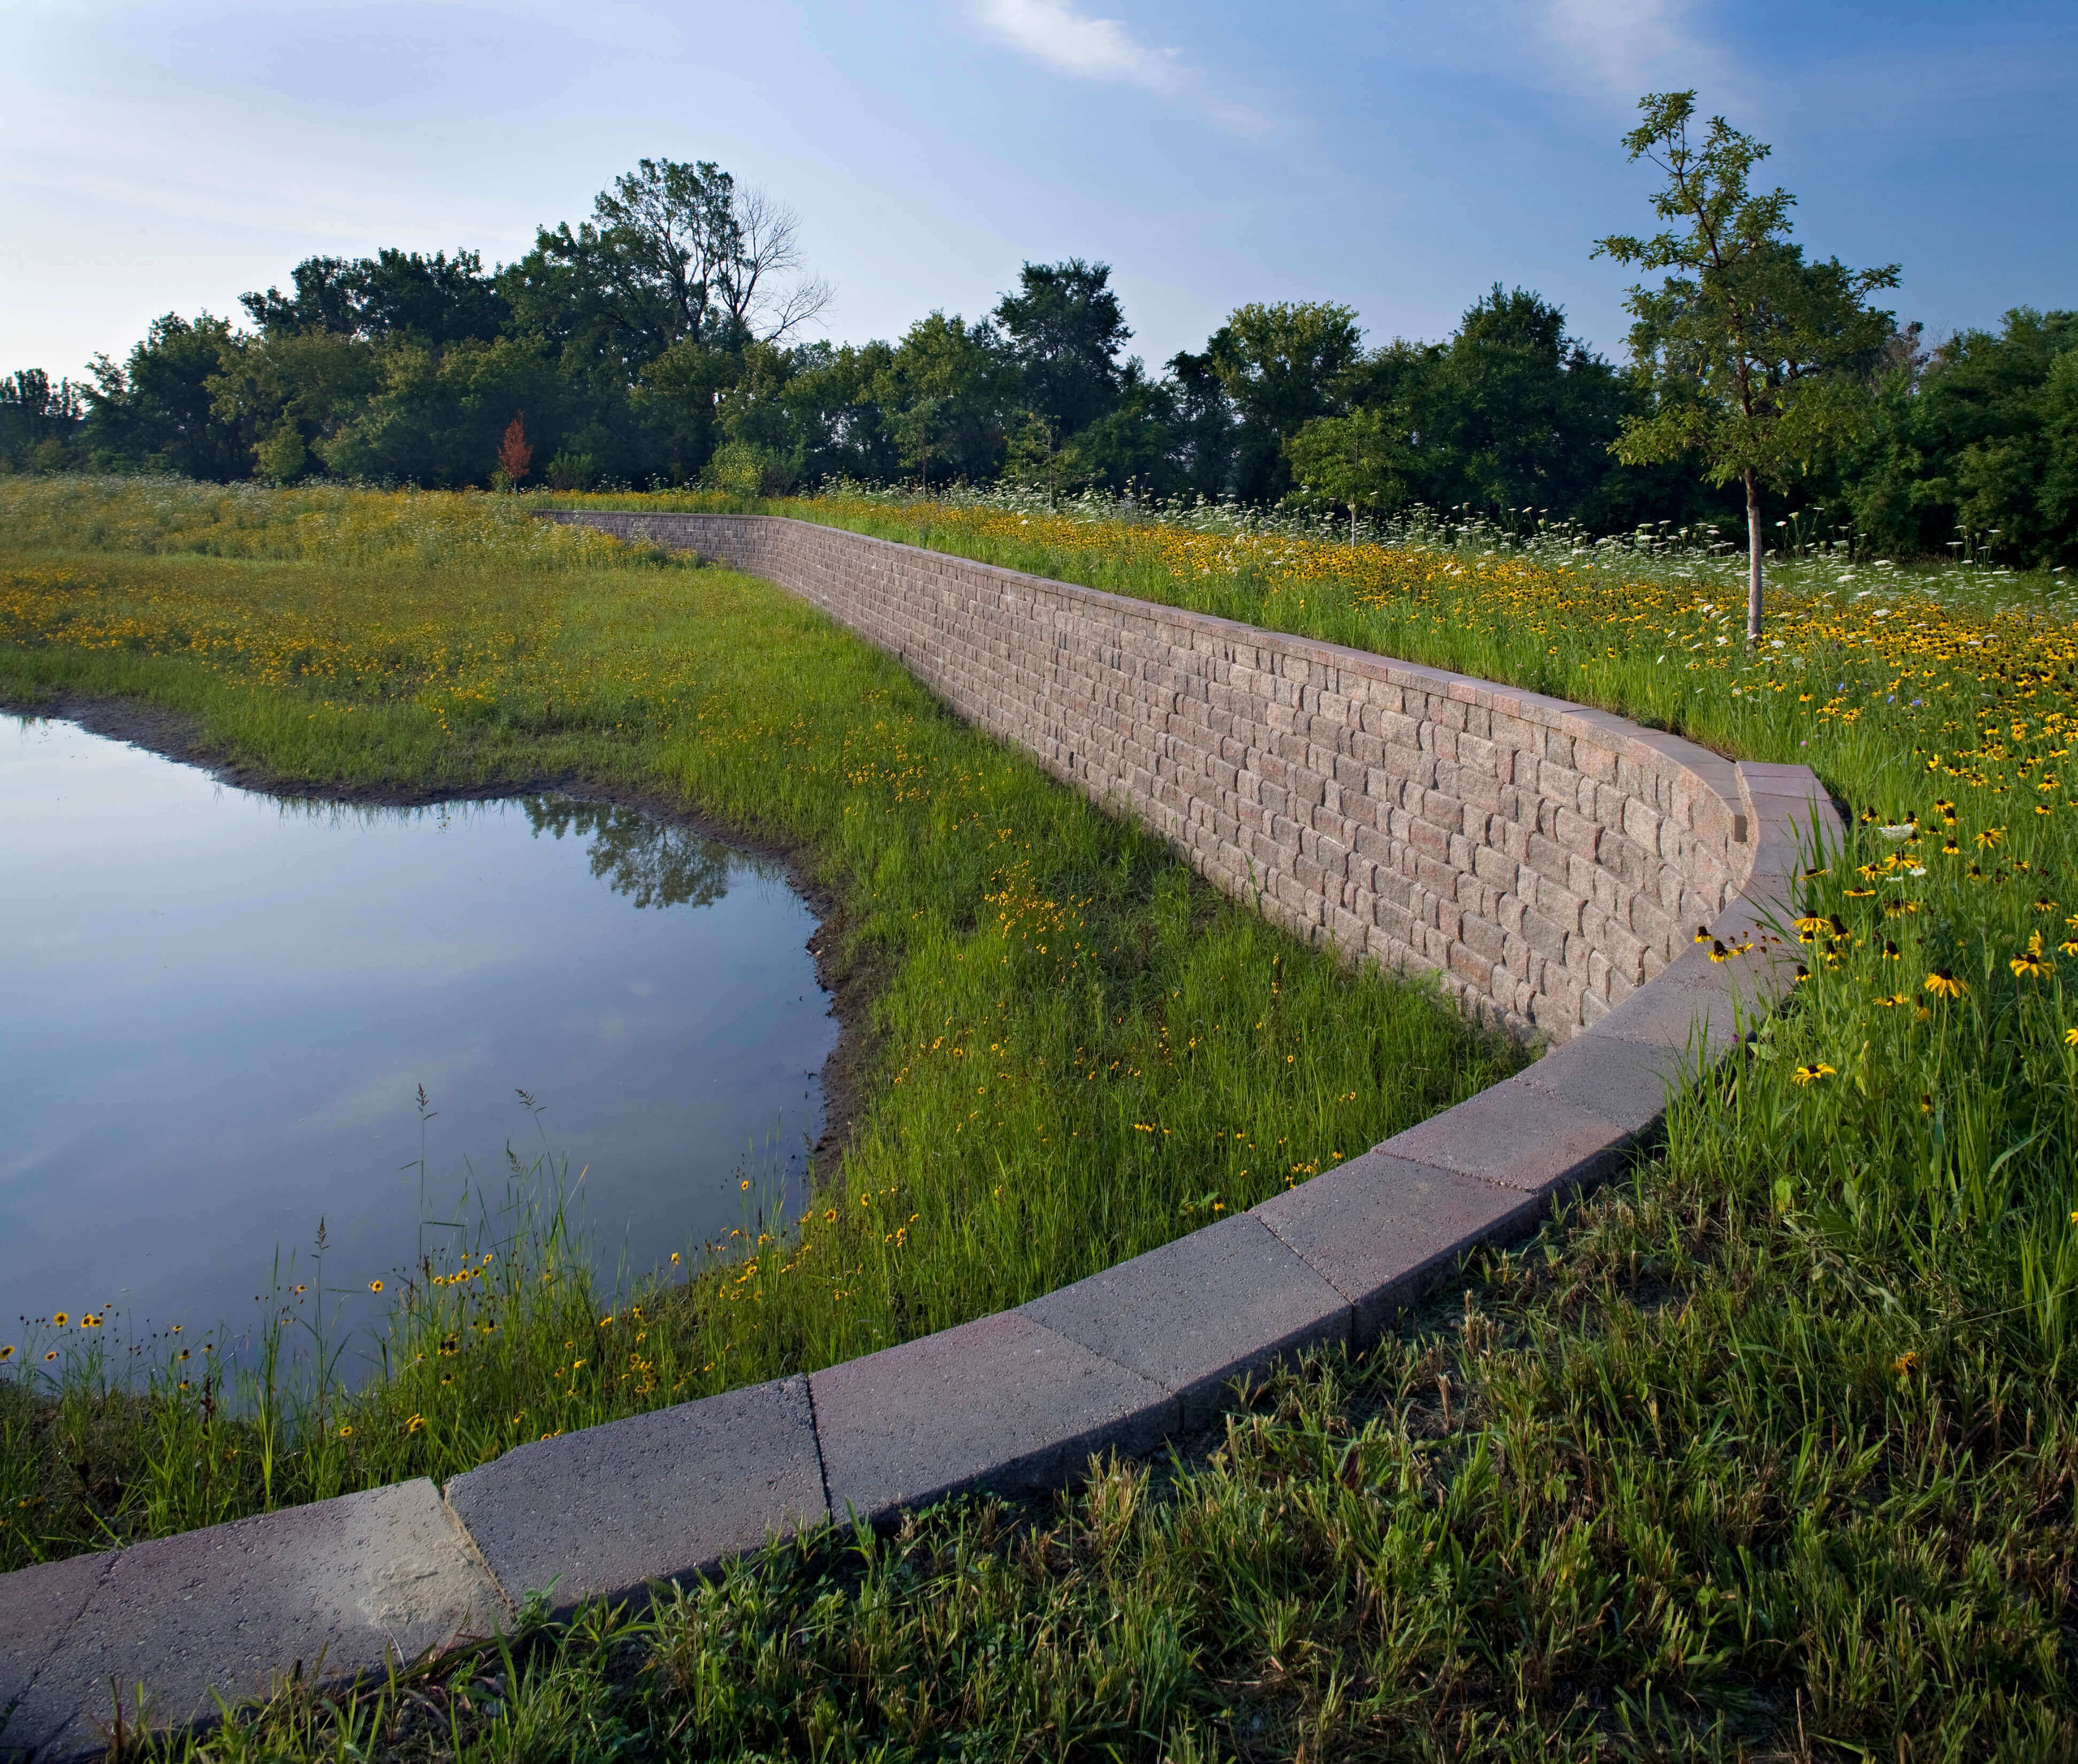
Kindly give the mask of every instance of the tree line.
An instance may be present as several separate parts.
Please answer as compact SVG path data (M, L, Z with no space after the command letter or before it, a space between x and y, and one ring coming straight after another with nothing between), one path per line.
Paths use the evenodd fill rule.
M1940 554L1961 540L2024 565L2078 563L2078 313L2011 310L1998 331L1964 330L1934 347L1869 300L1897 275L1810 259L1789 236L1787 193L1750 191L1747 175L1768 150L1715 119L1696 137L1692 93L1651 96L1626 148L1666 175L1653 206L1667 231L1602 240L1598 252L1663 277L1631 290L1628 360L1613 364L1567 332L1563 312L1530 290L1493 286L1444 340L1366 345L1354 310L1328 302L1244 304L1205 342L1152 369L1138 356L1107 265L1077 259L1024 265L1015 285L978 318L932 311L896 340L838 344L800 335L829 304L829 288L807 271L794 214L712 163L645 160L598 196L588 219L542 228L519 261L488 269L473 250L306 259L281 287L242 295L243 319L166 313L121 361L98 356L79 384L24 371L0 383L0 466L15 470L164 470L217 481L329 478L437 487L706 485L745 495L774 495L839 479L933 488L1012 480L1063 494L1084 490L1305 506L1373 520L1425 504L1621 531L1650 522L1753 527L1757 574L1762 516L1820 506L1888 554Z

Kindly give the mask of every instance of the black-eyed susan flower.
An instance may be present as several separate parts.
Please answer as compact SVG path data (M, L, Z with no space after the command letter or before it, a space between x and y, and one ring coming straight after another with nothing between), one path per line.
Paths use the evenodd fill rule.
M2063 1038L2065 1045L2078 1049L2078 1026L2067 1029Z
M1792 1073L1792 1081L1801 1087L1821 1081L1826 1077L1836 1075L1836 1068L1822 1061L1798 1066Z
M1998 846L2003 840L2006 830L2003 826L1983 828L1975 836L1974 843L1981 849L1990 849Z
M0 1365L11 1361L17 1351L13 1344L0 1345Z
M54 1313L52 1320L55 1326L61 1328L68 1326L71 1320L68 1313L61 1310Z
M371 1293L380 1294L384 1289L384 1282L378 1279L369 1281L369 1286Z
M1940 998L1959 999L1968 993L1968 986L1947 968L1935 968L1929 973L1925 981L1925 990Z
M2009 967L2017 977L2041 978L2054 973L2054 964L2043 952L2041 934L2037 932L2031 937L2027 948L2014 955L2009 961Z
M59 1356L55 1350L50 1350L45 1352L43 1357L46 1364L54 1361Z

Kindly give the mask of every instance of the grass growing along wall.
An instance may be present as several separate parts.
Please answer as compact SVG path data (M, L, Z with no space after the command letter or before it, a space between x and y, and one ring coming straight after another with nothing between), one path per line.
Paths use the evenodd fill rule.
M1557 694L1680 732L1739 758L1808 763L1858 818L1851 847L1806 885L1810 980L1744 1081L1765 1143L1790 1149L1777 1189L1783 1207L1866 1222L1924 1276L1965 1279L1975 1307L2020 1326L2028 1350L2060 1366L2078 1312L2078 602L2059 573L1905 570L1830 546L1780 561L1762 645L1745 648L1734 562L1701 546L1608 546L1550 532L1517 542L1477 526L1462 545L1357 544L1296 524L1239 519L1231 510L1132 520L1101 507L1051 514L1018 493L931 499L848 492L761 507Z
M1807 719L1776 734L1860 811L1852 850L1812 882L1809 981L1754 1054L1676 1102L1662 1153L1560 1216L1520 1254L1484 1256L1403 1333L1356 1365L1326 1355L1235 1404L1218 1452L1172 1473L1118 1468L1058 1504L957 1503L879 1542L834 1533L752 1558L641 1620L604 1613L426 1670L373 1696L325 1700L296 1687L222 1732L166 1746L173 1756L487 1759L533 1755L1258 1758L2051 1758L2078 1756L2078 1430L2069 1356L2073 1094L2063 920L2078 913L2063 797L2072 675L2067 629L2031 621L2030 584L1890 584L1874 569L1843 587L1799 655L1861 665L1761 707ZM1749 716L1744 658L1719 666L1708 568L1676 556L1601 571L1574 610L1554 592L1502 658L1541 668L1602 655L1618 690L1675 666L1697 685L1680 714L1692 735ZM1449 580L1408 595L1412 659L1451 661L1424 596L1491 625L1481 559L1455 552L1407 566ZM1102 536L1067 535L1054 573L1096 576ZM1657 602L1691 613L1616 628L1602 615L1626 580L1632 612ZM1154 598L1230 591L1149 578ZM1911 658L1922 689L1890 695Z
M468 1252L388 1283L387 1374L349 1392L309 1375L315 1291L388 1278L390 1270L286 1266L258 1318L155 1320L128 1335L85 1293L75 1310L0 1332L0 1567L420 1474L451 1475L520 1442L858 1354L1033 1297L1273 1193L1486 1085L1519 1059L1412 986L1349 973L1217 896L1151 834L1116 822L940 708L897 665L770 584L533 520L494 498L43 481L0 485L0 699L21 705L58 693L123 697L179 712L220 756L313 790L494 791L563 778L691 809L786 849L833 902L841 964L875 979L870 1059L854 1142L796 1229L756 1217L720 1266L607 1291L593 1280L554 1201L558 1171L548 1154ZM257 1331L233 1368L216 1322Z

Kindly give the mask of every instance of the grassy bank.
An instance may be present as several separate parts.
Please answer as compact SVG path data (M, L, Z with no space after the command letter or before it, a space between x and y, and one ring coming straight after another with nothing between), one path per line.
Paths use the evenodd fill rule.
M410 796L567 783L701 813L779 850L830 904L834 979L871 998L856 1034L858 1110L850 1145L798 1223L757 1217L717 1266L617 1292L601 1288L555 1210L553 1158L469 1252L389 1283L388 1375L349 1393L315 1374L309 1273L290 1271L257 1318L130 1319L80 1303L0 1335L0 1567L420 1474L451 1475L524 1440L844 1358L1030 1298L1271 1193L1490 1082L1518 1057L1476 1036L1416 989L1348 974L1214 896L1156 839L1116 822L942 711L894 664L769 584L532 520L489 498L20 481L0 486L0 703L116 699L162 710L212 757L304 790ZM390 1270L339 1268L317 1284L366 1284Z
M756 1559L640 1620L598 1612L347 1703L290 1693L206 1744L211 1757L1325 1758L2041 1759L2077 1756L2078 1451L2068 1337L2078 1272L2078 1055L2067 995L2078 908L2063 765L2078 673L2058 585L1982 576L1910 577L1834 556L1785 573L1776 651L1742 653L1709 557L1662 550L1623 560L1471 546L1334 559L1304 534L1080 526L991 537L1034 513L976 505L971 532L927 509L930 542L1060 574L1361 641L1415 658L1479 671L1602 701L1755 757L1807 758L1856 813L1854 847L1811 882L1808 981L1747 1059L1676 1103L1664 1149L1619 1184L1571 1207L1520 1254L1485 1257L1402 1335L1357 1364L1325 1358L1235 1404L1218 1448L1201 1462L1107 1473L1080 1494L1020 1512L962 1502L872 1545L838 1533ZM912 511L869 504L800 511L847 524L914 522ZM1217 546L1275 546L1218 576Z

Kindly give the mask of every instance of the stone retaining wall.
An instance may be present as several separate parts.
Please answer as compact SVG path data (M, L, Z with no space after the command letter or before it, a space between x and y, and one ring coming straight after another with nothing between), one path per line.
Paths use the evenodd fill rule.
M961 715L1035 755L1050 770L1166 835L1214 883L1307 937L1395 968L1434 970L1470 1010L1520 1036L1563 1042L1661 971L1736 892L1753 860L1732 765L1689 743L1563 701L1307 638L1290 636L803 522L774 518L584 511L550 516L698 553L778 582L902 662Z
M1106 799L1154 821L1230 888L1261 888L1265 909L1356 952L1442 966L1466 999L1564 1043L1515 1077L1259 1205L1030 1304L836 1366L523 1447L441 1487L423 1480L0 1576L0 1753L52 1764L101 1750L117 1697L129 1722L183 1725L294 1671L341 1682L509 1624L529 1592L551 1587L557 1607L693 1575L795 1528L854 1517L873 1524L965 1489L1028 1494L1073 1482L1094 1451L1145 1452L1211 1417L1228 1382L1308 1344L1365 1346L1471 1249L1532 1229L1557 1195L1612 1174L1661 1121L1670 1090L1725 1055L1786 986L1793 947L1748 944L1790 916L1800 854L1840 828L1807 768L1737 765L1594 712L1397 662L785 522L647 516L651 533L779 579L896 653L960 707ZM1679 935L1692 917L1735 953L1722 960Z

